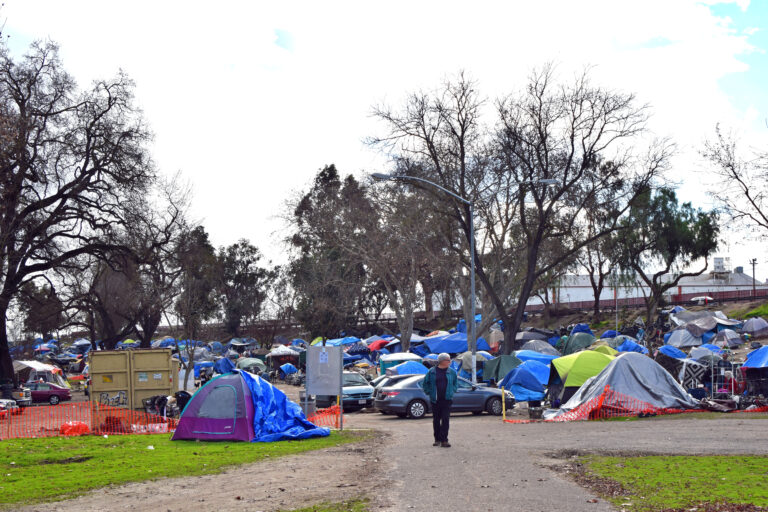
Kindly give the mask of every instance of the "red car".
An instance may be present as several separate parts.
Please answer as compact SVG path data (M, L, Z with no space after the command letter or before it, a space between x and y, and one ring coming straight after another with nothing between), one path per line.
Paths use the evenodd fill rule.
M71 399L71 392L68 388L52 383L37 383L31 382L26 385L30 388L33 402L47 402L52 405L56 405L62 401L67 401Z

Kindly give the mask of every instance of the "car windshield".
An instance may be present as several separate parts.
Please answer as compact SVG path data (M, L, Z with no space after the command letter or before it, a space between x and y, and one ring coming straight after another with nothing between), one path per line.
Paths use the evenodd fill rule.
M356 374L343 374L343 386L351 386L368 385L368 383L362 375Z

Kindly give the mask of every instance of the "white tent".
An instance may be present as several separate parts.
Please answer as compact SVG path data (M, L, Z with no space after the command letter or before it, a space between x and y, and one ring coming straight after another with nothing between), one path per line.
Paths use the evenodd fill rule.
M667 344L677 348L700 346L702 343L701 337L697 337L692 334L686 329L678 329L673 331L667 342Z
M266 357L289 356L293 356L298 357L299 353L291 349L284 345L281 345L271 351Z

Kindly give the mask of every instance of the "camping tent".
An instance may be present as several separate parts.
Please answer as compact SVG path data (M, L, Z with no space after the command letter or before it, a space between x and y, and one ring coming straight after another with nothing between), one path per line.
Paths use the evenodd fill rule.
M742 344L743 340L740 335L731 329L721 329L709 342L720 347L727 347L731 348L736 347Z
M397 365L403 362L410 361L414 361L421 362L422 358L416 354L408 353L398 353L394 354L385 354L379 357L378 361L380 366L380 373L382 374L389 368Z
M434 339L426 339L424 344L428 346L430 352L435 353L439 353L443 352L451 354L458 354L468 351L467 334L457 332L445 337ZM477 338L477 351L481 350L490 351L490 347L483 338Z
M236 369L242 369L248 371L252 368L257 368L262 372L267 370L266 364L261 360L257 358L241 358L237 360Z
M299 406L287 399L284 393L267 382L247 372L236 370L213 379L195 393L184 409L172 439L227 440L237 440L257 442L267 442L327 436L331 433L328 428L319 428L308 421Z
M753 351L748 354L744 363L742 367L749 368L763 368L768 367L768 345L767 345Z
M551 374L556 374L562 380L564 387L579 387L589 378L596 375L615 358L613 356L593 351L583 351L577 353L555 359L551 362Z
M560 351L564 356L572 354L582 350L591 345L595 341L595 337L589 332L580 331L571 334L564 342ZM580 325L587 325L585 324L577 324Z
M362 340L359 338L352 336L340 338L334 339L330 339L326 341L326 346L341 346L354 344Z
M614 338L620 334L616 331L617 330L609 329L604 332L600 337L601 339L606 338Z
M571 335L579 333L586 333L590 334L594 336L594 334L591 329L590 329L588 324L584 323L579 323L574 326L570 333Z
M755 338L768 336L768 322L760 317L755 317L757 318L752 318L746 321L741 331Z
M673 347L680 348L698 346L702 344L702 339L693 335L686 329L676 329L670 333L669 337L665 339L665 343Z
M602 402L602 407L609 407L614 410L630 412L642 412L629 407L649 407L679 409L694 409L700 406L667 371L651 359L635 352L622 353L608 364L598 375L586 382L554 416L558 416L564 413L575 409L604 393L607 385L615 393ZM592 402L597 408L598 400ZM634 399L634 404L628 405L633 402L627 398Z
M360 341L350 345L346 349L346 353L351 355L358 354L366 355L370 353L369 348L364 342Z
M664 345L659 348L659 352L669 357L677 359L684 359L688 356L684 352L680 350L675 347L668 345Z
M511 370L503 379L498 386L511 391L517 401L531 401L542 400L545 395L545 387L547 383L550 371L549 366L543 364L536 361L531 360L525 362Z
M615 349L614 349L607 345L602 345L596 347L592 349L593 351L605 354L612 356L616 356L619 352Z
M428 368L420 362L416 361L407 361L386 369L386 375L412 375L425 374L428 372Z
M501 380L514 368L522 364L522 361L513 355L502 355L483 363L483 379L487 381L493 380L497 382Z
M635 342L630 339L625 339L619 346L615 347L618 352L638 352L644 354L648 354L649 352L647 348Z
M288 375L299 372L298 371L298 370L293 364L289 363L285 363L279 367L279 370L283 378Z
M471 351L467 351L462 354L458 357L462 364L462 369L466 371L471 371L472 367L472 355ZM476 362L480 363L480 368L483 368L482 363L495 359L496 358L486 351L478 351L476 354Z
M521 348L521 350L529 350L541 353L555 356L559 357L561 355L560 352L551 345L550 345L548 341L540 340L530 340L524 344Z
M549 365L552 360L558 357L553 355L545 354L528 350L518 350L520 351L515 351L514 355L521 361L534 360L539 362L543 364Z
M516 334L515 339L517 341L544 340L548 338L546 335L539 332L533 331L521 331Z

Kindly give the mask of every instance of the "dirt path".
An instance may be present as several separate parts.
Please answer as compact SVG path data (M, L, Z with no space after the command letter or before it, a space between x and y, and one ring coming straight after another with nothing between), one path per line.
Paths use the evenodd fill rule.
M213 510L217 512L234 511L270 511L302 507L325 501L338 502L365 494L375 485L376 469L384 464L380 456L384 436L380 434L361 442L236 467L219 474L141 482L97 490L76 499L26 507L19 510L44 512L53 511L168 511Z

